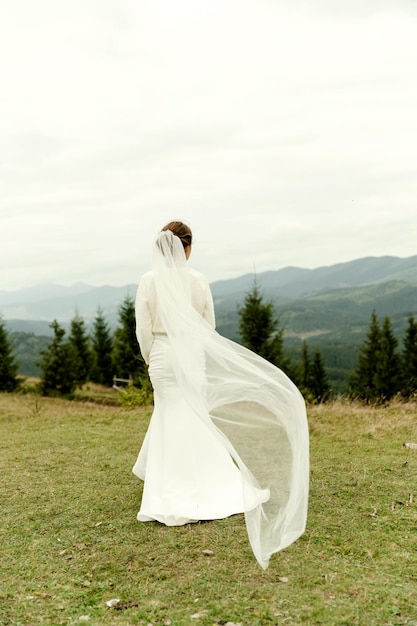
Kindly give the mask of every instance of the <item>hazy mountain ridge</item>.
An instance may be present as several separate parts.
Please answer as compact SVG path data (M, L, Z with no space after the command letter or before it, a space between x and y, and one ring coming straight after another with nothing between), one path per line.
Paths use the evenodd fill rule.
M22 300L27 290L22 290L23 295L19 292L0 292L0 310L9 326L17 330L24 331L25 326L24 322L30 321L34 323L34 328L39 329L39 325L47 329L50 322L56 318L62 324L67 325L77 312L84 318L87 324L91 323L96 315L98 308L102 309L104 315L111 326L115 325L117 321L118 309L124 298L128 295L134 297L138 285L132 284L120 287L107 286L95 287L84 284L71 287L62 287L55 285L41 285L40 290L41 296L36 297L36 288L30 290L31 300ZM10 293L16 293L17 298L13 302L7 303Z
M41 284L31 287L10 291L0 290L0 308L9 305L15 305L25 303L38 302L47 299L76 296L80 295L95 288L85 283L79 282L69 287L55 284Z
M215 298L222 302L225 297L229 299L237 295L241 297L253 284L256 279L263 293L269 297L276 297L282 300L294 300L320 291L351 287L364 286L377 283L401 280L407 282L417 284L417 255L403 259L396 257L367 257L349 262L311 269L288 267L275 271L269 271L258 275L250 274L231 280L214 282L211 286Z
M341 329L348 327L353 331L356 324L363 330L374 307L380 315L404 316L417 311L417 255L403 259L396 257L368 257L348 262L311 269L292 267L256 274L246 274L236 278L212 283L211 287L215 303L219 332L236 339L237 321L237 305L243 302L244 297L256 280L263 295L275 303L286 333L289 337L340 333ZM71 286L47 285L11 292L0 291L0 312L3 316L9 329L38 334L50 334L49 323L55 318L66 327L77 311L90 326L100 306L111 327L116 326L118 309L126 295L135 296L136 284L117 287L106 286L96 287L82 283Z

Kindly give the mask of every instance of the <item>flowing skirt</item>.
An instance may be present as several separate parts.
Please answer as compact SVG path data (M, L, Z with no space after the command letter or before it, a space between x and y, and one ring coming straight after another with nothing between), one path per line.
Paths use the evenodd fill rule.
M269 499L269 490L254 490L249 499L244 494L244 481L240 470L232 458L225 444L225 437L212 422L208 414L204 420L187 401L178 384L173 366L172 349L166 336L155 336L151 353L149 372L154 391L154 411L138 458L133 468L134 474L145 481L141 505L137 518L140 521L156 520L169 526L180 525L201 520L221 519L237 513L242 513Z

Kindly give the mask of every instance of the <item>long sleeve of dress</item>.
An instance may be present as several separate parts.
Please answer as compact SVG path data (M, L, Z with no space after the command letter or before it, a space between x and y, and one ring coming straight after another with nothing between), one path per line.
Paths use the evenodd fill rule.
M202 315L205 320L215 329L215 313L213 299L211 291L208 282L205 282L205 302L204 309Z
M146 364L149 364L149 358L153 340L153 324L148 295L147 282L144 276L139 284L136 297L135 309L136 311L136 334L142 356Z

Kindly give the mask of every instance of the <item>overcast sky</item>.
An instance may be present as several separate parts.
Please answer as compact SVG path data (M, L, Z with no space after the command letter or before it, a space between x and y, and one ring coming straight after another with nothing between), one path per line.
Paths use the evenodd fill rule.
M150 265L152 241L159 229L171 219L187 220L194 232L193 266L204 272L210 281L292 265L312 268L369 256L409 256L417 254L417 8L414 0L146 0L0 0L0 291L49 282L67 285L82 281L97 285L134 283Z

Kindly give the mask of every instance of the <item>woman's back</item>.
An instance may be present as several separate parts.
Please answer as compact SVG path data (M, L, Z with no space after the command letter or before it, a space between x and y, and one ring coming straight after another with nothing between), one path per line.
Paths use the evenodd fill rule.
M151 271L143 275L138 288L136 298L136 333L143 358L148 362L150 349L154 336L166 332L158 310L158 301L155 284L155 274ZM214 328L215 326L215 318L214 307L211 292L207 281L203 274L191 268L186 267L186 274L189 281L189 287L191 302L195 310Z

